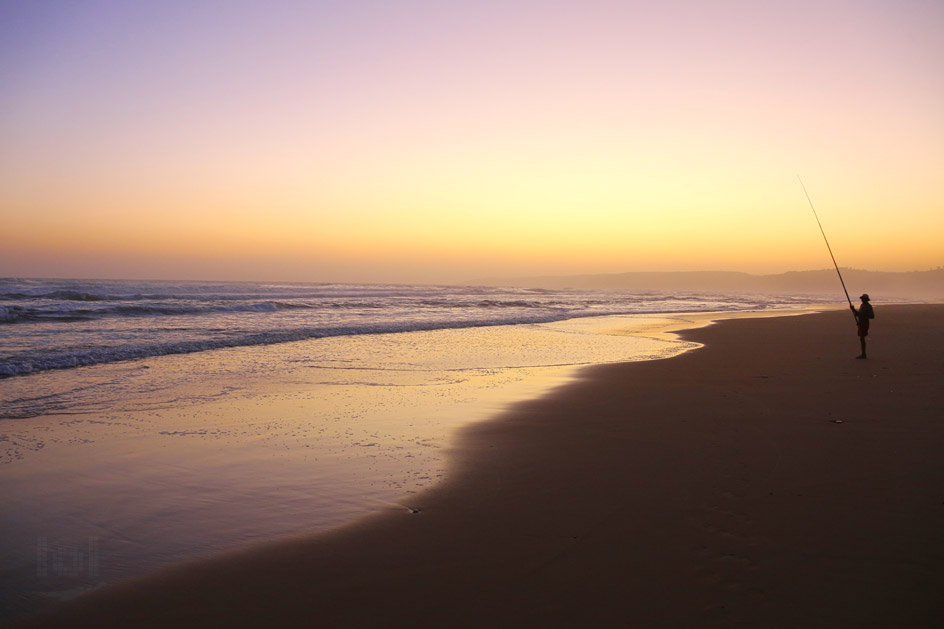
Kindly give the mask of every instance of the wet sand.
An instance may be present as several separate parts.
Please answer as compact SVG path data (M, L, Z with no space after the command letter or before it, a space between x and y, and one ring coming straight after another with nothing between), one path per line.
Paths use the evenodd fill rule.
M720 314L595 317L547 323L340 337L158 357L0 380L0 489L6 516L0 523L0 626L91 590L169 566L281 538L321 533L381 511L407 508L416 495L443 481L447 464L446 450L462 427L487 420L515 401L536 398L571 378L582 366L663 358L695 348L697 344L662 337L663 330L698 326L716 317L746 314ZM32 411L36 416L16 417L16 410Z
M707 346L671 359L587 368L578 379L537 400L520 403L491 421L466 428L451 451L449 481L416 497L413 509L390 510L329 534L278 542L178 567L96 591L34 621L36 626L571 626L932 626L944 622L939 596L944 586L944 469L939 460L944 428L944 306L878 306L867 361L854 360L858 345L850 313L841 311L796 317L732 320L682 334Z

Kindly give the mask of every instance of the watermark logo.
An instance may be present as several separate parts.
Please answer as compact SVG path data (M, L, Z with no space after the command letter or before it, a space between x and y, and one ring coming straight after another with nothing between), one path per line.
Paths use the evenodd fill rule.
M99 538L91 536L83 540L55 540L51 543L47 536L38 536L37 541L36 565L38 577L87 577L93 579L98 579L100 572Z

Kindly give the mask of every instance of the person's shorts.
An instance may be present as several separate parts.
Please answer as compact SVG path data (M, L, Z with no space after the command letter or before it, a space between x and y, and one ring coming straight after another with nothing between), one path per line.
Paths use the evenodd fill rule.
M859 325L857 326L858 330L858 336L860 337L864 337L868 336L869 329L869 325Z

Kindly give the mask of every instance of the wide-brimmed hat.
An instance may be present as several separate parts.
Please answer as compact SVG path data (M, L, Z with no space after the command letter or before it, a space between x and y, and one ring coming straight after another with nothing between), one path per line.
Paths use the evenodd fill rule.
M868 301L870 300L870 298L868 294L862 294L860 297L861 300Z

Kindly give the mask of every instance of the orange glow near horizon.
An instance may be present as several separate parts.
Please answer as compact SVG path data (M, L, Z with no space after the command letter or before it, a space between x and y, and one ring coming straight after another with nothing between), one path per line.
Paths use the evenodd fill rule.
M923 270L944 264L944 125L939 106L944 98L944 7L920 1L900 5L832 0L780 9L755 7L749 11L677 0L661 6L593 2L567 8L532 2L463 9L422 2L373 6L369 10L284 7L282 14L212 2L191 11L184 2L153 10L130 7L104 15L89 7L51 18L27 7L5 9L18 29L0 56L0 217L4 223L0 275L445 282L499 276L622 272L636 270L736 270L765 273L829 267L830 261L795 175L803 176L841 265L876 270Z

